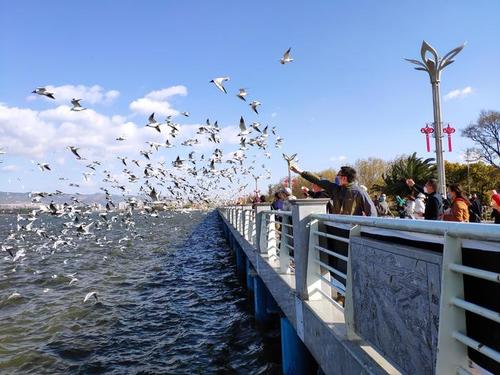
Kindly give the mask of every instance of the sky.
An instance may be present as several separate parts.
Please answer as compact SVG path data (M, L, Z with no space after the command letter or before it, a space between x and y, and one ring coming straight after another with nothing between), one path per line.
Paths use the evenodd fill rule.
M58 178L64 177L81 185L80 192L96 192L100 184L96 180L82 181L83 164L65 146L78 146L83 157L100 161L118 174L120 169L116 156L134 158L148 140L163 142L165 137L144 126L153 110L160 121L169 115L182 125L181 138L189 138L208 117L223 127L221 148L227 153L238 149L237 125L242 115L248 124L254 121L274 127L285 141L279 150L270 142L271 160L256 153L256 165L270 169L272 178L264 183L276 182L288 173L281 153L297 153L302 168L316 171L353 163L358 159L377 157L390 160L400 155L414 153L429 158L420 128L433 121L431 88L427 73L416 70L402 58L419 58L421 42L426 39L441 55L467 41L465 48L442 74L441 88L443 121L458 129L453 138L454 151L445 153L445 160L460 161L463 151L473 144L460 136L460 130L477 119L481 110L500 110L500 84L500 1L452 1L308 1L104 1L92 0L83 2L51 1L12 1L0 3L0 178L0 191L18 192L72 190ZM262 102L257 116L246 103L235 96L239 88L247 88L249 100ZM189 150L178 147L158 153L158 160L170 161ZM56 93L56 101L35 95L30 91L44 85ZM228 94L221 93L208 81L223 76L231 77L225 84ZM76 113L69 110L72 97L79 97L88 110ZM290 46L294 62L282 66L278 60ZM214 146L204 141L196 149L197 153L210 153ZM50 163L52 171L43 173L36 165L43 162ZM123 143L114 140L120 136L127 138ZM182 111L189 111L190 117L181 116Z

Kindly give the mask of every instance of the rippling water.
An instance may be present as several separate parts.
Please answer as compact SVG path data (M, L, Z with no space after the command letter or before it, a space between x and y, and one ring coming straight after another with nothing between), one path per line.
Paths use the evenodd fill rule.
M113 374L186 374L228 373L279 374L279 349L276 329L258 331L254 326L246 295L236 279L234 263L219 226L217 214L200 212L167 213L155 218L136 217L136 230L143 238L123 239L128 233L120 227L99 235L99 244L93 236L75 241L76 246L61 246L54 250L44 239L29 231L25 240L15 244L14 252L24 247L26 256L15 261L4 251L0 256L0 374L23 374L67 373L76 374L106 373ZM0 239L4 245L9 230L15 227L16 215L0 215ZM83 303L84 295L95 290L100 300ZM57 229L61 223L57 219L47 218L44 225ZM69 285L72 273L79 280ZM15 292L21 295L8 299Z

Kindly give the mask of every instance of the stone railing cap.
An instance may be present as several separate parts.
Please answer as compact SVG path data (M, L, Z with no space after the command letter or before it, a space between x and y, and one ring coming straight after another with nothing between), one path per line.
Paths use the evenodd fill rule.
M290 200L289 202L293 205L326 205L329 201L329 199L327 198L315 198L313 199L302 199Z
M269 206L272 204L267 202L263 202L261 203L255 203L255 206Z

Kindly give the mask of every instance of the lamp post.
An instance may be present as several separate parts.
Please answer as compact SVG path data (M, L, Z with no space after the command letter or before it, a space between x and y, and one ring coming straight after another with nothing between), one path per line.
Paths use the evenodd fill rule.
M404 59L416 65L415 69L425 71L429 74L430 80L432 87L434 122L436 153L436 160L438 176L438 190L441 194L446 195L446 186L444 160L443 156L442 137L441 107L440 86L441 71L447 66L454 62L453 58L464 48L464 44L452 50L442 57L439 57L437 51L431 46L423 40L421 48L421 55L422 61L411 59ZM426 57L427 53L431 54L432 58Z
M297 155L298 154L294 154L289 156L283 153L283 155L282 153L284 159L287 163L288 173L288 186L291 190L292 188L291 170L290 169L291 161L292 163Z
M258 181L260 177L261 176L257 176L253 175L253 177L255 181L255 196L258 197Z

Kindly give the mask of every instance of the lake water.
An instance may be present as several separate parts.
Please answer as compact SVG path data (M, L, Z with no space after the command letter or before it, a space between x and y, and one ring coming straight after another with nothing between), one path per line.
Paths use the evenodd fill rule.
M0 373L5 374L222 374L280 374L279 355L279 330L274 327L260 331L255 327L246 293L237 280L234 263L222 234L217 213L193 212L162 212L159 217L134 216L135 227L132 232L118 219L111 228L94 228L89 235L76 238L75 230L62 234L62 223L68 219L48 217L36 220L32 228L44 228L48 236L58 235L70 240L70 244L61 244L54 248L55 238L49 240L33 231L22 231L25 240L6 240L10 231L16 231L16 215L0 214L0 242L9 247L16 260L5 251L0 254ZM96 291L98 300L83 301L86 293Z

